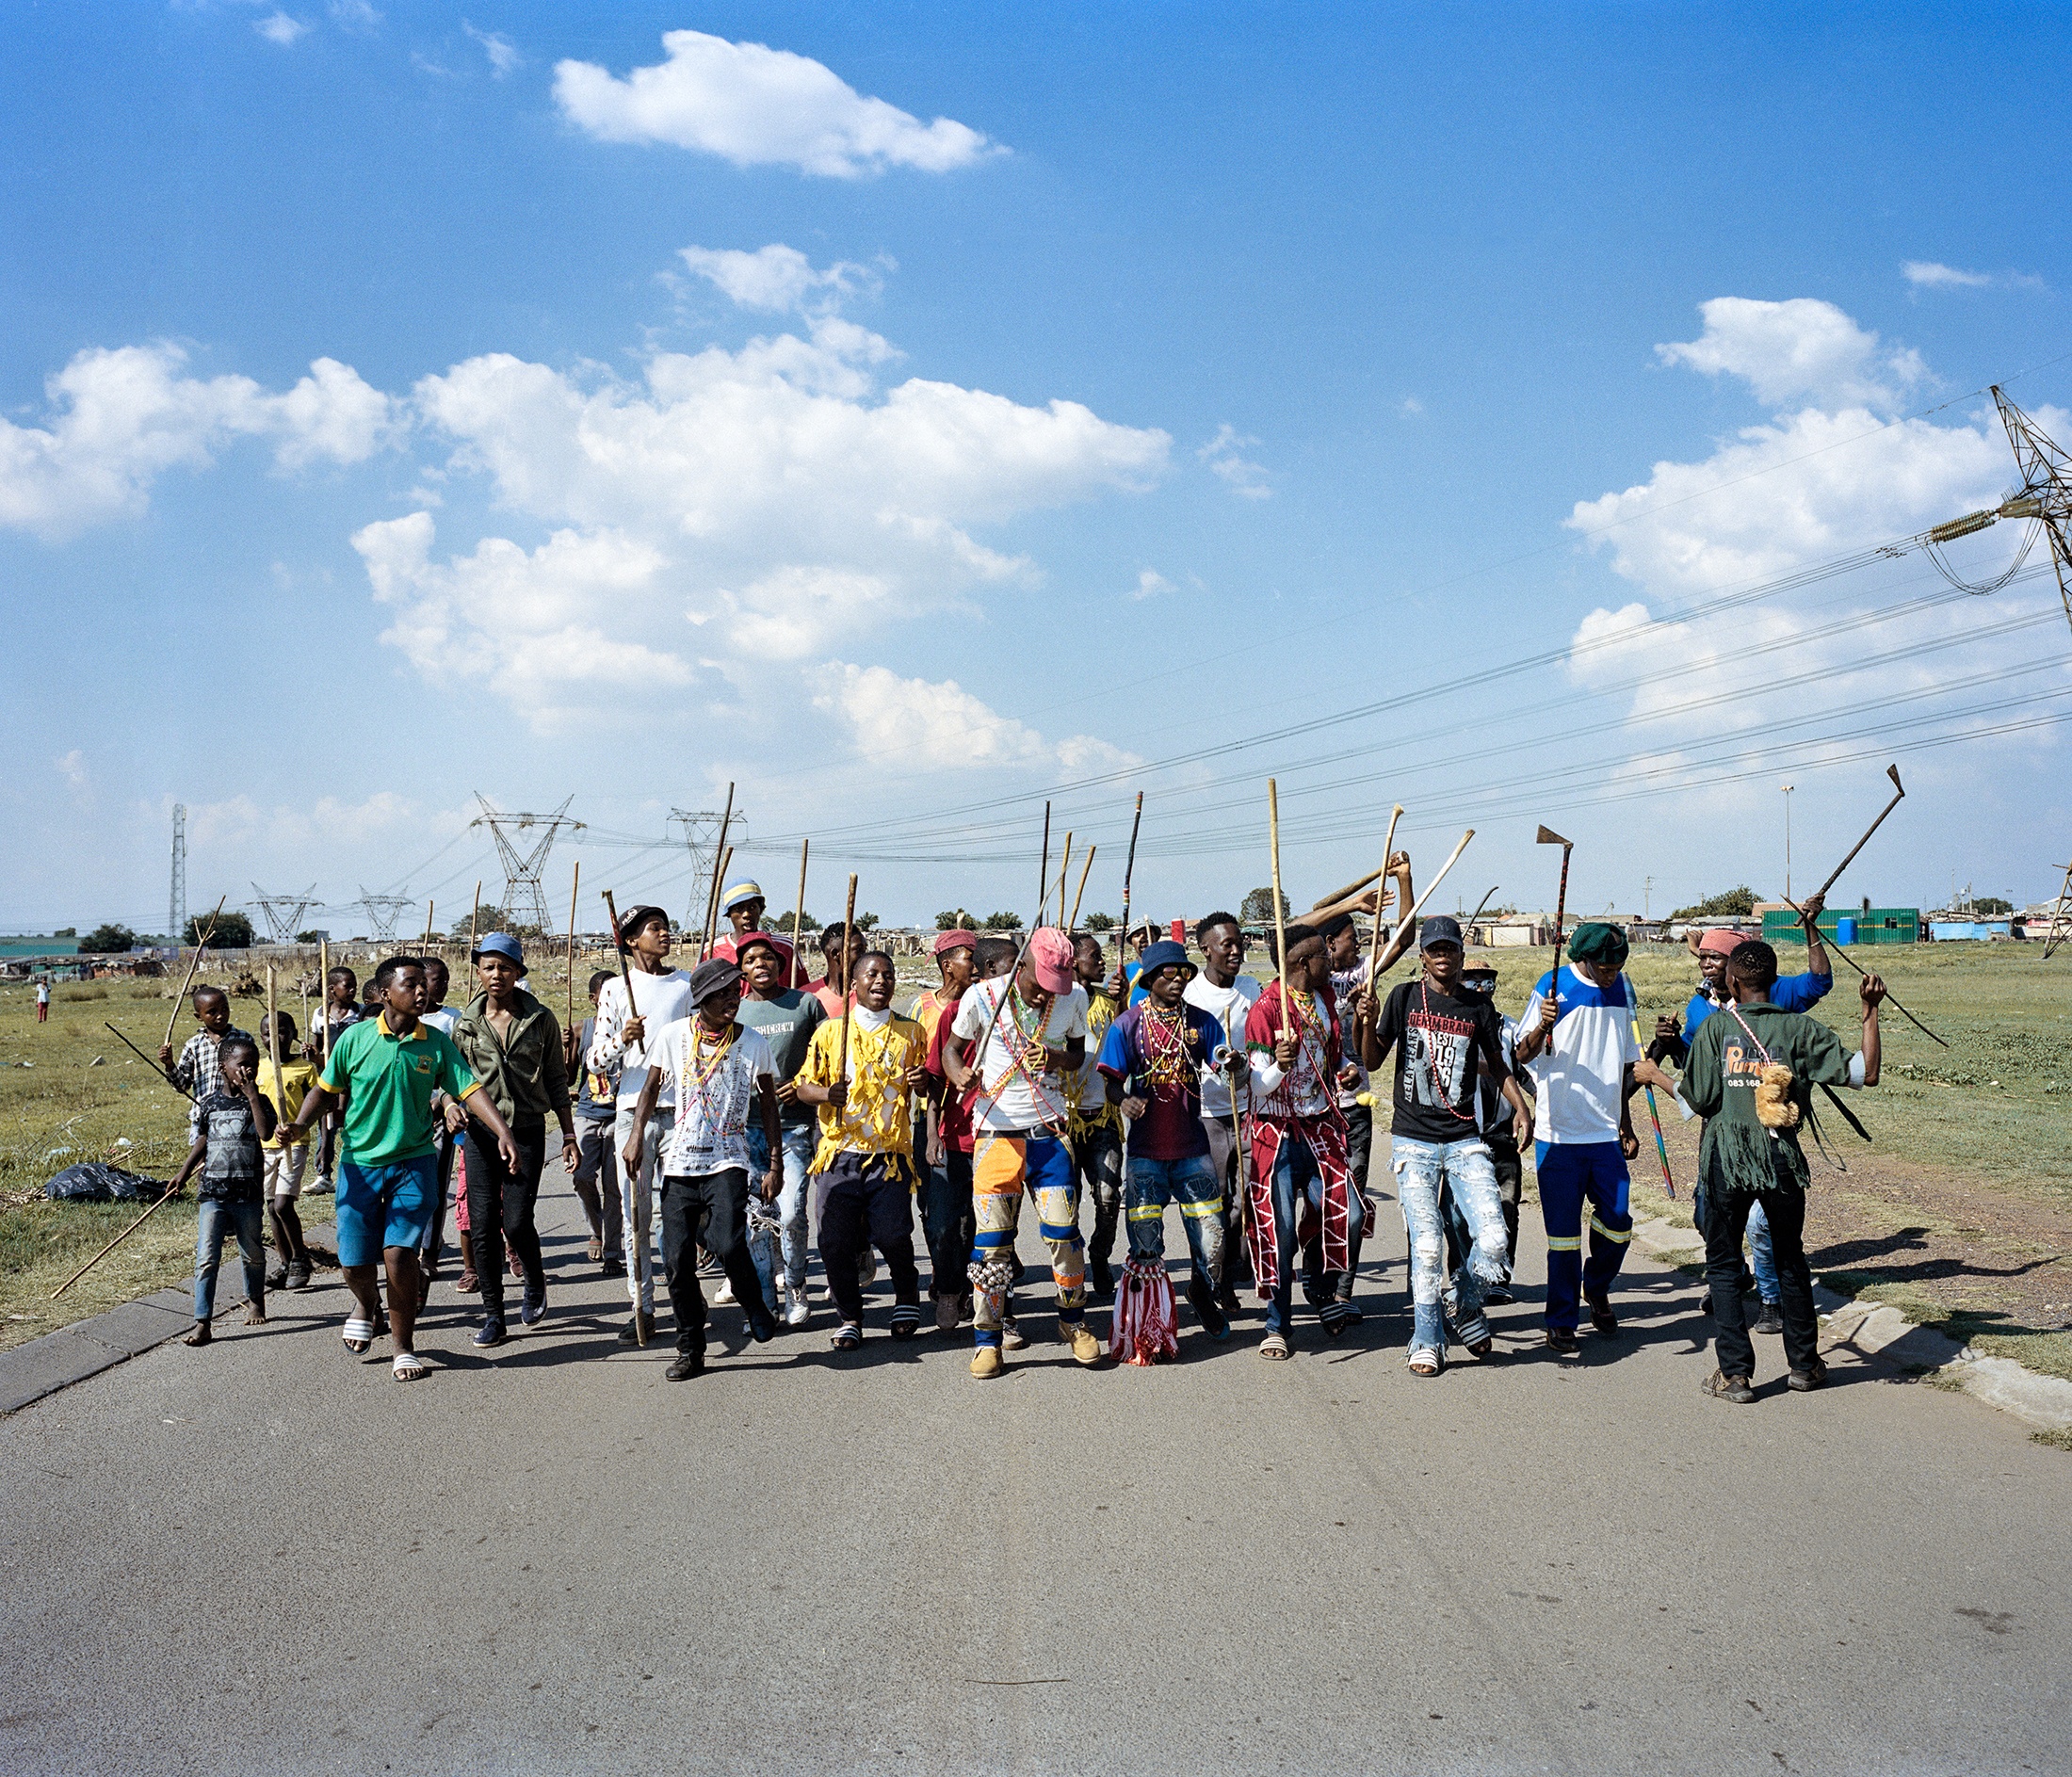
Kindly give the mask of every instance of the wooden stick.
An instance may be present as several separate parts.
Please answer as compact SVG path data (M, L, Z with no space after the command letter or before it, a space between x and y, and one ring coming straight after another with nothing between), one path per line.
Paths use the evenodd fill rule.
M169 1019L163 1044L170 1045L182 1004L186 999L203 952L216 928L217 920L227 898L227 893L219 900L205 928L197 934L198 941L187 971Z
M132 1235L160 1207L175 1194L170 1189L154 1203L138 1218L73 1273L51 1294L50 1300L56 1300L105 1257Z
M1047 864L1049 848L1051 819L1051 802L1046 799L1044 813L1039 879L1040 898L1036 925L1041 926L1044 909L1047 905L1048 884Z
M267 972L267 1024L269 1055L275 1071L274 1083L280 1101L276 1106L277 1116L283 1123L286 1119L286 1090L282 1070L278 1026L278 1011L275 967L269 963Z
M1896 793L1863 835L1830 874L1812 898L1823 899L1836 881L1906 794L1896 763L1887 767L1887 775L1895 785Z
M575 1017L574 983L576 944L576 927L579 895L580 864L577 859L574 864L567 951L567 1010L563 1034L575 1029Z
M1372 871L1335 891L1314 903L1309 911L1318 913L1327 913L1336 909L1339 902L1352 898L1385 874L1385 858L1384 868ZM1392 816L1391 835L1393 832L1393 820ZM1399 805L1397 816L1401 812Z
M1089 848L1084 859L1081 878L1073 902L1070 919L1065 928L1068 933L1076 929L1078 916L1092 864L1097 848L1096 845Z
M1382 941L1382 913L1386 883L1387 868L1394 834L1403 810L1402 804L1394 805L1384 842L1383 867L1375 874L1378 879L1373 928L1371 938L1368 980L1370 986L1375 984Z
M322 1026L321 1060L327 1071L331 1049L331 1021L329 1011L329 984L330 967L328 960L328 940L320 940L319 945L319 1016Z
M1141 816L1143 792L1140 790L1137 794L1123 888L1123 923L1118 953L1119 1007L1127 1007L1128 990L1126 951L1130 936L1130 914L1134 860Z
M638 1014L630 983L630 974L612 890L607 889L603 893L621 979L626 999L629 1018ZM643 1349L648 1343L643 1317L640 1313L638 1296L638 1274L640 1262L646 1255L646 1242L644 1235L641 1239L641 1253L629 1259L634 1282L634 1321L638 1343ZM635 1231L629 1228L626 1233L630 1239ZM623 1167L624 1157L621 1155L618 1163Z
M1285 929L1278 834L1277 784L1271 776L1268 786L1271 892L1276 937L1276 954L1280 996L1280 1040L1286 1042L1290 1035Z
M850 955L857 889L857 876L852 872L849 878L846 908L841 939L841 952L843 1016L842 1042L838 1081L847 1086L852 1005L850 1001L851 983ZM840 1116L846 1121L847 1109L846 1105Z
M421 948L429 951L431 942L433 930L433 916L435 909L435 901L428 897L428 918Z
M805 974L800 959L803 912L810 839L801 839L801 845L796 909L792 928L792 968L796 972L793 980L787 982L787 988L795 986Z
M1408 924L1417 918L1426 904L1465 850L1475 834L1475 830L1469 829L1464 832L1463 837L1437 874L1403 916L1403 923Z
M1062 925L1066 910L1064 897L1066 884L1069 878L1069 866L1072 853L1073 832L1069 829L1066 833L1059 886L1059 909L1060 925ZM1044 912L1047 912L1047 887L1046 889Z
M1942 1047L1949 1048L1947 1042L1926 1026L1900 1002L1893 996L1887 987L1886 1001L1919 1031ZM1841 956L1861 977L1869 973L1837 939L1822 937L1821 941L1825 947ZM1802 905L1792 903L1788 900L1785 904L1800 914L1802 927L1808 926Z
M104 1020L104 1026L152 1069L154 1075L190 1105L194 1103L191 1094L184 1091L173 1083L169 1073L161 1069L154 1058L145 1055L130 1038L108 1021Z
M1498 885L1494 885L1484 896L1475 911L1464 927L1464 935L1471 930L1490 900L1497 891Z
M732 806L736 784L730 780L721 826L715 845L713 876L708 896L708 906L702 932L699 960L704 961L713 941L721 889L722 874L727 854L727 837L730 830Z
M474 891L474 899L470 916L468 950L470 961L472 959L478 936L478 926L481 881L478 880Z

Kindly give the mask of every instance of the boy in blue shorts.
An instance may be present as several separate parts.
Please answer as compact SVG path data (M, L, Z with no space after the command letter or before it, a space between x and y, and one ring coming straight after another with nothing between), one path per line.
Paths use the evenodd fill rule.
M340 1264L359 1311L345 1322L344 1342L355 1355L365 1352L382 1327L376 1267L385 1263L395 1347L394 1372L397 1381L418 1381L426 1371L413 1349L413 1326L424 1287L417 1259L433 1214L437 1170L433 1093L444 1092L490 1131L505 1166L515 1171L521 1162L511 1132L448 1037L420 1021L426 992L423 965L414 958L392 957L376 971L379 1014L346 1027L335 1037L328 1061L295 1119L282 1127L283 1139L291 1142L343 1098L345 1147L338 1171L336 1227Z

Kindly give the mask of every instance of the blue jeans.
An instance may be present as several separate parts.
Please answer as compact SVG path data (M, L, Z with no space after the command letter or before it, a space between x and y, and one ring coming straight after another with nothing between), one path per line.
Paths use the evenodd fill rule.
M780 1124L783 1176L776 1206L779 1229L775 1234L752 1220L748 1238L750 1252L762 1285L766 1306L773 1313L778 1309L777 1268L781 1242L783 1278L793 1291L802 1290L806 1281L808 1235L807 1177L817 1140L814 1124ZM760 1122L752 1120L746 1133L750 1161L749 1189L752 1200L759 1197L763 1175L771 1161Z
M1392 1164L1412 1251L1411 1281L1414 1314L1413 1349L1445 1350L1444 1316L1450 1308L1459 1338L1470 1346L1488 1334L1482 1313L1482 1284L1502 1280L1508 1261L1508 1236L1491 1154L1480 1136L1443 1143L1427 1142L1393 1135ZM1449 1278L1446 1268L1446 1230L1439 1204L1442 1185L1449 1187L1452 1204L1465 1221L1471 1241L1466 1263Z
M1747 1229L1752 1266L1762 1302L1773 1304L1781 1301L1781 1286L1770 1222L1761 1199L1757 1197L1751 1202Z
M1278 1152L1272 1182L1271 1197L1279 1275L1273 1281L1273 1294L1264 1322L1269 1333L1286 1333L1289 1317L1293 1275L1297 1258L1298 1206L1305 1200L1322 1209L1322 1181L1310 1148L1301 1137L1290 1133L1283 1139ZM1349 1190L1349 1246L1364 1235L1364 1204L1359 1189Z
M1164 1249L1163 1214L1168 1204L1179 1204L1192 1259L1192 1280L1189 1294L1197 1306L1214 1300L1223 1257L1222 1189L1213 1159L1206 1154L1166 1161L1134 1155L1127 1159L1125 1199L1130 1256L1162 1263Z
M265 1298L264 1204L256 1200L249 1203L229 1203L205 1197L199 1204L194 1305L196 1322L211 1319L224 1240L235 1231L243 1268L247 1298L253 1306L263 1310Z

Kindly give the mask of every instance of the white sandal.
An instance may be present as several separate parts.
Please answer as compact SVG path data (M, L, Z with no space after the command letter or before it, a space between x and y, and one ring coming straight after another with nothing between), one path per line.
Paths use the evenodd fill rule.
M362 1317L352 1317L344 1321L343 1340L348 1351L355 1355L363 1355L370 1349L376 1334L376 1329L372 1320Z
M393 1377L397 1381L412 1381L422 1380L428 1373L427 1367L414 1352L399 1352L395 1355L393 1362Z
M1408 1357L1408 1366L1414 1375L1429 1378L1438 1376L1441 1372L1442 1364L1440 1352L1430 1347L1420 1347L1412 1349Z

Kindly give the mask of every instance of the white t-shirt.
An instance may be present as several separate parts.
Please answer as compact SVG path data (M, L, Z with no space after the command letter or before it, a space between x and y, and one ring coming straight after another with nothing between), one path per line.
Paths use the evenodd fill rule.
M1032 1090L1029 1072L1017 1058L1017 1045L1024 1041L1014 1026L1015 1003L1002 1010L976 1066L981 1090L975 1105L975 1127L982 1131L1028 1129L1063 1123L1068 1115L1061 1074L1045 1070ZM950 1034L971 1043L984 1034L1001 996L1012 986L1012 976L980 983L965 993L957 1009ZM1086 1039L1088 1000L1084 988L1076 984L1069 994L1055 996L1041 1035L1045 1048L1062 1049L1072 1038Z
M767 1078L774 1082L774 1062L769 1044L760 1033L744 1026L720 1057L708 1044L700 1055L696 1037L702 1027L693 1016L668 1023L646 1045L647 1065L665 1074L664 1096L673 1096L677 1115L661 1149L661 1171L667 1176L696 1176L750 1165L745 1131L757 1105L757 1081Z
M459 1016L459 1009L443 1005L421 1015L420 1023L438 1030L451 1040Z
M1183 991L1183 1001L1197 1008L1220 1024L1226 1033L1224 1040L1234 1054L1245 1054L1245 1023L1250 1009L1263 992L1260 982L1250 975L1238 974L1228 988L1210 984L1206 974L1196 974ZM1200 1078L1202 1116L1225 1121L1233 1112L1228 1073L1210 1065L1203 1066ZM1238 1110L1244 1110L1248 1101L1243 1074L1239 1076Z
M1285 1075L1271 1051L1250 1053L1250 1083L1265 1100L1286 1089L1288 1109L1297 1117L1311 1119L1326 1116L1336 1100L1336 1081L1324 1073L1330 1036L1336 1023L1321 994L1312 997L1312 1014L1303 1019L1293 1064Z
M599 998L588 1066L607 1078L614 1067L622 1067L617 1092L618 1104L628 1107L638 1100L646 1082L648 1068L645 1043L625 1044L621 1034L629 1018L623 979L614 978L604 985ZM635 1010L643 1022L650 1042L662 1026L690 1017L689 976L680 969L656 975L630 970ZM665 1077L657 1103L671 1107L676 1104L673 1083Z
M1603 990L1564 965L1559 988L1560 1012L1549 1047L1530 1064L1537 1100L1537 1139L1554 1144L1603 1143L1620 1139L1624 1069L1639 1060L1641 1050L1633 1029L1632 1010L1637 1004L1632 986L1622 974L1610 990ZM1536 1027L1551 977L1543 975L1530 994L1517 1026L1524 1031Z

